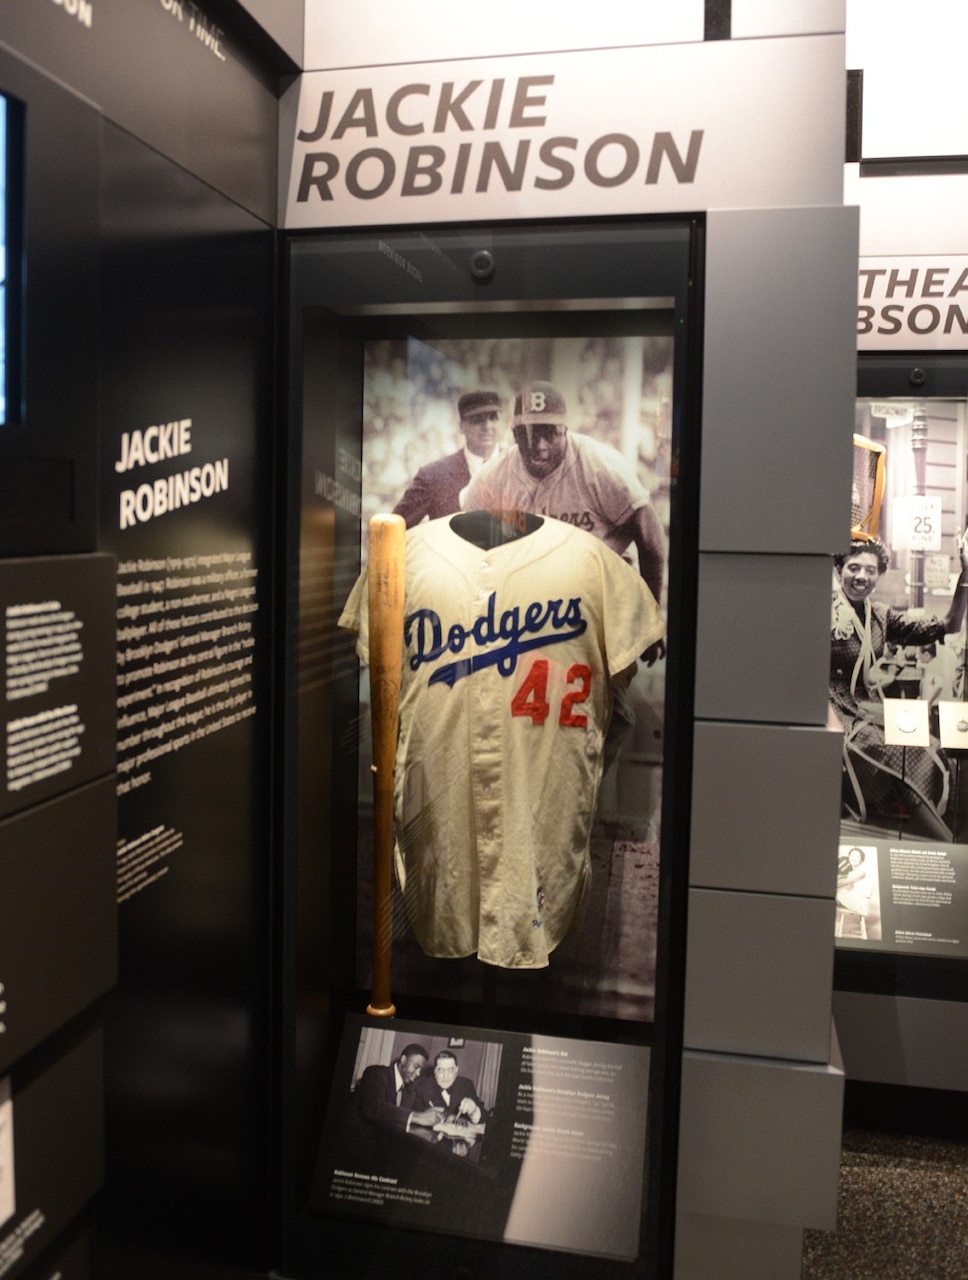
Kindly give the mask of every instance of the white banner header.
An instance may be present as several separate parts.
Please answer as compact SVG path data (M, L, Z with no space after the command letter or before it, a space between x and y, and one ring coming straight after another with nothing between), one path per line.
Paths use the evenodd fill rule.
M864 257L860 259L858 283L858 347L863 350L968 350L968 256L936 256Z
M704 39L705 0L638 0L634 5L625 0L539 0L489 0L483 9L470 8L450 0L423 0L408 13L387 5L387 0L354 0L354 4L334 4L327 0L305 0L305 52L302 64L305 70L487 57L553 50L561 51L677 43ZM831 26L814 26L812 30L832 30Z
M708 208L779 207L842 203L844 78L843 37L823 36L792 40L733 41L307 73L285 94L281 110L281 224L288 229L342 226L701 211Z

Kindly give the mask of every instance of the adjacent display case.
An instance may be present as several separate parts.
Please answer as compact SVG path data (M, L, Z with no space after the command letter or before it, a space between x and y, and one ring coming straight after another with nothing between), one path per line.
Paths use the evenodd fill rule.
M286 759L290 781L282 943L284 1263L308 1275L338 1239L371 1275L432 1244L442 1263L476 1260L508 1274L644 1274L656 1256L662 1200L674 1187L688 833L698 491L698 371L703 223L696 219L329 234L295 239L289 244L290 392ZM406 523L401 718L397 756L395 874L388 916L394 1018L371 1016L381 886L373 871L374 825L370 729L369 518L396 511Z
M831 702L845 730L841 834L837 873L837 986L842 989L963 1001L968 953L968 718L965 705L968 492L966 415L968 367L961 355L862 356L855 426L853 532L835 563L831 625Z

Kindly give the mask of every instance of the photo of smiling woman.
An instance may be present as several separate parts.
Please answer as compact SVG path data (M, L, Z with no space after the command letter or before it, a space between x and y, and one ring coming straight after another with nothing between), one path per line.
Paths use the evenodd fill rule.
M865 826L895 829L901 824L913 832L950 841L952 834L945 817L951 787L952 769L933 732L930 747L902 747L885 743L883 698L901 696L916 677L915 696L933 704L944 692L943 682L932 672L932 654L945 636L959 631L964 623L968 582L968 531L956 540L961 569L944 619L889 607L870 598L890 563L886 547L876 539L852 539L849 551L835 556L831 622L830 699L845 731L843 799L844 817Z

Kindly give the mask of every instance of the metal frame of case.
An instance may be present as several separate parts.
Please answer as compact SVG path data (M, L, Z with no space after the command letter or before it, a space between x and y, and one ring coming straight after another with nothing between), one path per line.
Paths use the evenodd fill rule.
M335 598L354 578L359 556L359 516L333 505L325 514L312 491L314 469L337 475L340 457L359 457L362 340L410 309L412 324L497 325L531 320L536 310L561 332L577 311L592 329L626 320L629 296L667 299L674 327L673 515L670 528L669 587L659 951L654 1036L640 1027L543 1011L539 992L519 1009L495 1005L495 983L485 974L482 998L461 1002L407 998L406 1014L441 1021L600 1039L652 1039L649 1120L647 1231L635 1270L669 1264L672 1234L671 1197L675 1183L677 1090L681 1058L689 815L689 778L698 501L698 373L703 225L697 218L620 223L535 224L315 236L292 240L290 247L290 582L300 584L289 596L289 775L294 778L288 847L283 946L283 1217L285 1266L307 1268L339 1239L367 1265L427 1248L419 1234L312 1217L304 1210L306 1189L343 1017L367 1004L353 971L354 845L357 755L340 749L339 737L357 710L356 664L349 638L316 637L324 652L310 653L310 631L321 622L331 633L341 601ZM568 1275L611 1274L611 1264L595 1259L434 1236L435 1258L476 1259L533 1274L551 1268ZM483 244L496 264L494 289L483 287L463 265ZM392 267L392 254L377 252L378 241L419 264L424 286ZM314 736L330 722L332 737L323 749L332 779L328 796L319 774L320 748ZM312 567L328 576L328 584L312 579Z

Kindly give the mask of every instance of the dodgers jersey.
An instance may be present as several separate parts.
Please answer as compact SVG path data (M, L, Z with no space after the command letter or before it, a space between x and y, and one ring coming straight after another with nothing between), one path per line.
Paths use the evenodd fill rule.
M400 720L395 779L396 871L411 925L424 952L435 957L477 956L487 963L514 968L543 968L573 921L589 872L589 842L602 770L602 750L612 704L611 682L665 632L659 608L639 574L591 534L548 518L532 533L484 550L459 536L446 516L407 531ZM357 652L365 663L369 660L368 597L365 572L355 585L338 625L357 634Z
M622 454L610 446L593 438L568 431L564 456L559 466L545 478L537 479L528 472L516 446L490 460L471 480L462 497L463 510L517 510L552 516L595 535L620 555L625 552L631 540L629 532L621 532L635 512L649 503L649 495Z

